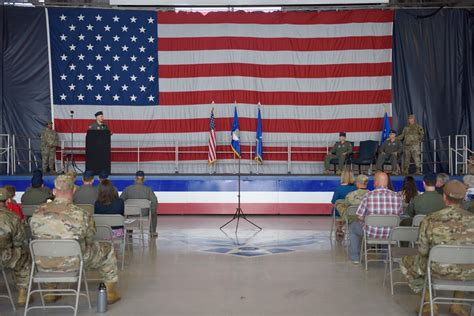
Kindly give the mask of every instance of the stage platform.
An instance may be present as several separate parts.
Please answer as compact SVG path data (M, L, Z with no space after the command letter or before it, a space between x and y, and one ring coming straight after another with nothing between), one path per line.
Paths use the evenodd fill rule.
M270 176L246 175L241 177L241 207L245 214L279 215L329 215L331 210L330 202L334 191L341 178L337 176L300 176L286 175ZM203 214L215 215L222 214L232 214L236 211L237 201L238 177L233 175L147 175L146 182L156 193L159 201L158 214L190 215ZM17 188L16 200L19 202L24 190L30 185L31 175L23 176L0 176L0 187L9 184ZM134 175L111 175L110 179L120 192L134 181ZM396 176L391 178L395 189L399 190L403 183L404 176ZM44 176L45 185L52 188L54 176ZM416 177L419 190L423 190L422 177ZM373 188L373 177L369 177L369 189ZM82 184L79 176L76 181L77 186Z

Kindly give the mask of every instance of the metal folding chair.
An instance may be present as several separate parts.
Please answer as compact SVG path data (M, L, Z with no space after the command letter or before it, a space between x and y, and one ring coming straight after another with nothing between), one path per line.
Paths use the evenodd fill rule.
M431 269L433 263L445 264L474 265L474 245L437 245L430 250L430 252L427 267L427 273L423 290L422 297L420 304L420 316L424 305L429 303L424 301L425 294L428 287L430 299L429 304L430 304L431 316L434 316L434 304L453 304L453 303L465 305L471 308L471 313L474 299L446 297L438 296L438 291L451 291L474 292L474 280L466 281L434 278Z
M26 316L29 311L35 309L52 309L69 308L74 311L74 316L77 315L79 299L80 295L85 295L90 309L91 305L88 286L84 268L84 263L81 250L80 245L76 240L33 240L30 244L30 250L32 258L32 265L28 288L27 297L24 315ZM76 271L67 272L59 271L47 272L41 271L41 269L36 263L39 257L47 257L51 258L66 257L76 257L79 261L79 266ZM75 305L59 305L45 306L43 296L43 292L48 292L47 295L52 295L75 296ZM41 289L41 283L77 283L77 289ZM42 306L29 306L29 302L30 296L35 293L40 293L41 296ZM82 280L84 283L86 293L80 293ZM38 290L32 290L32 283L38 283Z
M124 268L124 264L126 244L126 239L125 220L124 216L117 214L110 215L102 214L97 214L93 216L96 226L96 230L97 228L96 237L97 238L101 236L104 237L100 240L107 240L107 239L114 244L118 244L119 245L122 258L121 259L121 270L125 269ZM119 238L113 238L113 235L111 227L115 227L116 226L124 226L124 232L123 237ZM104 226L111 230L110 231L99 233L99 227L104 227ZM101 230L105 230L105 228L100 228ZM109 234L110 232L110 236L105 234Z
M388 260L385 266L384 283L384 287L387 273L387 267L389 270L390 286L391 290L391 294L394 295L394 286L401 284L409 284L406 282L400 282L402 281L394 282L393 279L393 272L401 270L398 268L393 269L393 264L400 264L402 257L406 256L415 255L419 252L414 246L418 238L419 232L419 227L396 227L391 230L389 238L391 242L389 243L388 254ZM400 244L402 242L409 242L410 247L401 247Z
M144 223L145 221L144 216L147 216L148 228L146 233L149 234L151 225L151 201L144 199L127 199L125 202L125 218L131 218L137 220L138 218L139 222L139 226L142 242L144 239ZM129 225L129 227L134 227L133 225Z
M333 233L334 231L334 237L336 237L335 233L336 223L336 213L337 211L335 206L334 204L331 211L332 215L332 219L330 233L329 237L332 238ZM341 199L339 200L337 200L336 203L339 202L344 201Z
M13 298L10 288L7 276L5 271L4 268L0 268L2 272L3 277L8 295L0 295L0 298L7 298L9 299L12 306L13 311L16 311L16 307Z
M388 253L388 250L380 250L376 248L373 250L368 248L368 246L381 246L383 245L388 246L391 242L389 238L373 238L369 237L365 228L364 227L364 232L363 241L361 247L361 253L364 252L365 268L367 272L368 268L368 261L374 262L379 261L385 262L386 259L372 259L368 260L368 254L370 252L375 253L376 255ZM369 226L376 227L388 227L393 228L399 225L400 219L399 215L370 215L365 217L365 227ZM360 259L362 260L362 255Z
M413 218L412 222L412 226L417 227L419 227L421 223L426 216L427 215L417 215Z

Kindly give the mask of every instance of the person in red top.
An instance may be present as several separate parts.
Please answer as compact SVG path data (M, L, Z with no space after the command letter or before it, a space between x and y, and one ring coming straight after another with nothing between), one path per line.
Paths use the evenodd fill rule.
M8 196L8 198L6 202L6 207L11 211L16 214L17 214L21 221L22 222L24 222L25 218L24 214L23 214L20 206L14 199L16 192L15 186L7 185L4 188L6 189Z

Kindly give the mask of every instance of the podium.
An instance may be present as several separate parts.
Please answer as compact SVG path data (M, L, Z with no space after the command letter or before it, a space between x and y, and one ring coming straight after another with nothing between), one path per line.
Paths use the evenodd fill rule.
M105 169L110 175L111 167L111 132L108 130L88 130L86 136L86 170L94 171L94 174L98 174Z

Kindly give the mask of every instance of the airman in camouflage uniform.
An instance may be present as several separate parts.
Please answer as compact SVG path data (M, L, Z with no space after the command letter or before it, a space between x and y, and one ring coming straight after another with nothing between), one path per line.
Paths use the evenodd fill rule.
M367 189L368 177L364 175L358 175L355 181L356 186L357 190L349 193L344 200L338 200L335 205L337 210L341 216L344 221L348 221L349 224L353 222L358 216L347 216L346 213L347 209L351 206L358 206L362 200L362 199L368 191Z
M392 175L398 175L398 157L402 154L403 147L400 141L396 139L396 131L391 129L389 137L382 145L379 150L379 155L376 164L376 169L380 171L383 169L383 165L386 159L390 158L392 169Z
M74 190L74 184L69 176L61 175L56 178L54 192L56 197L54 201L50 203L42 205L34 212L30 224L33 235L35 239L72 239L76 240L80 243L86 269L98 269L108 289L107 298L110 305L120 299L117 289L118 276L117 263L113 246L109 243L105 243L94 241L94 236L96 232L95 224L91 215L85 210L76 206L72 203L72 199ZM68 271L73 270L78 266L77 258L65 258L64 260L40 258L38 264L42 269L47 271L56 270Z
M89 126L89 130L110 130L108 126L104 123L104 118L103 113L104 112L100 111L96 113L95 112L96 121L90 125Z
M45 187L41 170L37 169L37 170L33 171L33 175L31 181L31 186L27 188L21 198L21 203L24 205L39 205L46 202L50 199L54 198L52 191L47 187Z
M5 203L8 197L6 189L0 187L0 267L12 269L15 273L16 285L19 291L17 302L21 306L25 305L28 285L31 267L31 259L30 254L26 247L26 235L25 228L17 215L6 208Z
M41 142L42 164L42 169L45 174L48 170L48 166L51 173L55 172L55 162L56 148L59 144L59 140L57 132L53 128L53 124L50 120L47 124L47 127L44 128L41 134Z
M324 173L329 174L330 163L331 159L338 158L338 169L337 174L341 174L344 166L345 160L348 155L352 153L353 148L351 143L346 140L346 132L339 132L339 141L335 143L330 152L324 159L324 166L325 170Z
M406 176L408 174L410 162L411 158L413 157L416 167L416 174L421 176L420 147L420 143L422 139L424 134L424 130L419 124L415 123L415 116L410 114L408 118L409 124L403 130L402 134L397 137L398 140L403 141L403 152L404 156L403 165L403 172Z
M418 243L418 248L419 254L415 256L407 256L403 257L400 265L402 273L406 276L412 289L418 293L422 290L425 280L427 265L430 249L437 245L453 245L474 244L474 216L460 207L461 202L465 195L466 189L462 183L456 180L452 180L445 185L443 198L447 206L443 209L427 216L421 223ZM437 278L446 278L456 280L474 280L474 266L467 266L440 264L432 264L432 273ZM469 315L460 305L455 304L451 306L451 313L458 315ZM463 293L455 293L455 298L462 298ZM427 312L426 307L430 308L428 304L422 312Z

